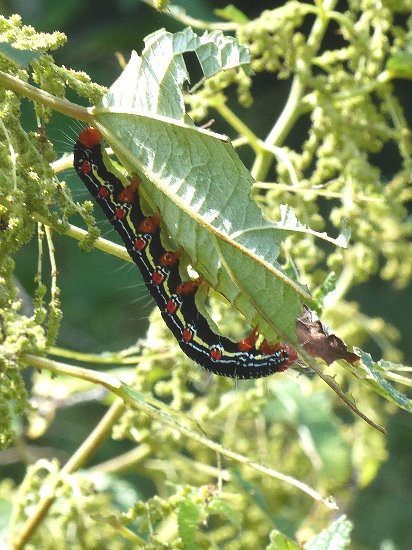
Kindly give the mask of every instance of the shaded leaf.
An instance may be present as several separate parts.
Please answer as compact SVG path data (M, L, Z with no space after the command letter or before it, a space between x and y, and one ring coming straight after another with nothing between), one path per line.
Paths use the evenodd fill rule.
M5 57L9 61L11 61L23 68L25 68L35 59L39 58L42 54L42 52L22 49L18 49L5 42L0 42L0 57Z
M299 385L290 381L286 381L280 385L273 388L274 396L265 409L265 416L272 423L285 422L294 429L299 436L300 446L307 456L318 473L318 484L332 476L335 483L345 483L351 476L351 449L347 442L340 432L340 426L333 414L333 396L329 391L323 391L305 395L305 399L302 399L302 391Z

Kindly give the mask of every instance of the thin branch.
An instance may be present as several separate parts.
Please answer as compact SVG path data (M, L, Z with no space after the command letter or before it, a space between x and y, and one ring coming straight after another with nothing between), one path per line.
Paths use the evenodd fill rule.
M147 394L143 394L132 389L113 376L100 372L73 366L28 354L24 354L21 359L27 364L40 369L45 369L56 374L63 374L75 377L95 383L100 384L123 399L126 404L137 410L142 410L149 415L178 431L189 438L228 458L245 465L261 473L285 482L307 494L324 505L329 509L338 509L333 499L324 497L308 485L292 477L260 464L251 460L247 457L224 447L196 430L186 425L187 417L178 413Z
M241 119L229 108L225 102L221 100L211 102L211 106L239 133L239 135L247 139L248 144L258 153L262 151L262 144L259 139Z
M6 140L8 144L10 155L10 159L12 166L13 187L15 192L17 192L17 172L16 168L17 162L17 156L11 141L10 136L4 123L0 117L0 126L5 136Z
M139 355L135 355L138 351L136 346L118 352L105 352L101 354L84 353L57 347L52 347L48 350L50 354L55 356L89 363L106 364L135 365L147 360L154 361L169 359L175 357L175 352L173 351L146 354L143 356Z
M68 116L89 123L93 123L93 118L88 109L84 107L75 104L65 99L60 98L27 83L14 76L8 74L0 70L0 85L17 93L34 101Z
M341 200L345 200L345 194L337 191L331 191L325 188L315 187L299 187L294 184L293 185L276 182L264 182L258 181L254 183L252 188L261 189L265 189L288 192L298 194L309 194L333 199L336 198ZM351 195L351 200L358 202L376 203L381 204L385 202L384 197L372 197L360 194ZM329 184L335 183L342 183L337 180L328 182L324 187ZM274 147L273 149L274 154L276 154ZM282 150L281 148L277 148L275 149ZM290 174L290 170L288 166L288 170Z
M132 467L146 459L152 452L151 446L145 443L141 443L137 447L119 455L114 458L98 464L88 469L88 472L92 474L95 473L118 473L130 470Z
M355 404L348 398L335 381L329 376L324 374L320 367L316 363L311 356L308 356L305 352L305 358L310 368L314 370L321 379L332 389L353 412L361 418L367 423L374 428L387 436L387 432L385 428L376 423L359 410Z

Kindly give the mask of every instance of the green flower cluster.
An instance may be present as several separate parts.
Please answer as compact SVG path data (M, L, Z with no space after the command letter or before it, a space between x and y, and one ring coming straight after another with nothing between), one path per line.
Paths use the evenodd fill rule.
M51 110L39 104L35 104L38 126L38 132L27 132L20 126L20 100L12 91L0 88L0 154L0 382L0 447L6 446L13 436L12 421L15 415L20 415L27 407L27 395L19 368L24 362L24 353L43 354L56 338L61 316L59 300L59 290L56 283L57 273L52 271L52 278L50 302L46 307L44 301L48 290L42 279L45 232L40 222L45 221L51 226L60 230L64 229L66 217L76 209L63 183L59 186L49 163L55 159L55 152L42 130L42 125L50 119ZM25 83L30 76L45 90L64 98L66 86L71 86L81 95L98 99L104 90L100 87L91 84L88 75L57 67L51 57L43 52L55 49L64 44L66 39L64 34L58 32L50 34L38 33L30 26L23 25L19 16L8 18L0 17L0 42L9 42L17 56L0 55L0 71L16 76ZM34 275L35 291L33 302L22 292L18 283L14 278L14 255L30 241L37 232L38 243L38 260L37 271ZM31 71L17 58L18 52L29 50L31 56L35 52L43 53L38 57L30 57ZM46 229L47 245L52 265L53 250L50 229ZM91 216L85 209L84 218L91 224Z

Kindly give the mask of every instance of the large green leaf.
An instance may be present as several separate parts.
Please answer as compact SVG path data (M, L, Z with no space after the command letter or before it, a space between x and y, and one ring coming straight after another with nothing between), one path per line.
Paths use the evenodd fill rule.
M154 211L160 211L169 234L175 243L186 251L192 265L209 283L244 315L250 324L272 340L276 333L296 341L295 324L303 302L311 299L306 289L287 275L276 261L282 239L292 231L305 231L291 215L287 215L287 224L272 224L265 220L250 195L253 179L226 137L196 127L185 114L182 86L188 77L182 54L187 51L195 51L206 77L220 70L247 64L248 52L232 39L215 32L198 37L190 28L174 35L162 30L149 36L141 57L134 53L127 67L105 97L101 106L94 109L96 123L128 170L143 175L143 191Z

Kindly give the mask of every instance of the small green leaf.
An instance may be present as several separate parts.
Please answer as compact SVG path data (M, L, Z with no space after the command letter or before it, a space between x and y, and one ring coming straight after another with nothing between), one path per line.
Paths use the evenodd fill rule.
M366 382L374 388L374 390L391 402L395 404L399 407L411 413L412 413L412 407L411 400L397 390L386 380L382 374L387 370L389 370L391 363L387 361L374 362L370 354L367 353L358 348L354 348L355 353L361 357L361 362L356 363L352 370L353 373L359 377L359 376L356 372L360 367L365 375Z
M219 17L226 20L241 24L247 23L250 19L244 13L232 4L230 4L221 9L214 9L214 13Z
M8 61L11 61L23 68L25 68L35 59L39 58L42 54L42 52L29 50L18 49L5 42L0 42L0 56L7 58Z
M304 546L304 550L342 550L350 544L350 536L353 526L351 522L347 519L346 515L342 515L324 530L310 539Z
M327 276L321 286L313 293L313 297L316 303L318 310L317 312L320 313L319 309L322 310L325 298L328 294L334 291L336 287L336 282L337 280L335 272L330 272Z
M300 550L301 547L294 541L275 528L270 534L270 544L266 546L266 550Z
M218 498L214 498L208 505L207 510L209 514L218 514L226 518L234 525L240 530L241 525L240 524L240 520L239 515L236 510L235 510L224 501Z
M200 513L199 507L189 499L186 499L179 504L178 513L177 511L179 533L185 550L197 550L198 546L195 539L196 531Z

